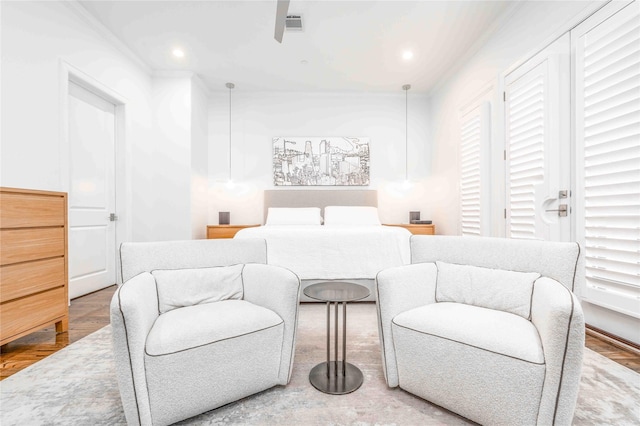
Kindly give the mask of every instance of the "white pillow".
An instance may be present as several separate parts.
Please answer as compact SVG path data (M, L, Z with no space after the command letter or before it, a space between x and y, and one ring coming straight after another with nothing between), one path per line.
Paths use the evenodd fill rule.
M352 226L364 226L381 225L376 207L358 206L325 206L324 222L325 226L341 226L345 225Z
M314 207L308 208L269 208L266 223L265 225L321 225L322 219L320 212L320 208Z
M230 299L242 299L243 293L242 273L244 264L221 267L168 270L155 270L150 273L155 277L158 294L159 308L160 314L177 308L215 302Z
M529 320L532 293L534 281L540 277L540 273L528 273L486 268L468 265L458 265L437 261L436 298L437 302L456 302L512 313Z

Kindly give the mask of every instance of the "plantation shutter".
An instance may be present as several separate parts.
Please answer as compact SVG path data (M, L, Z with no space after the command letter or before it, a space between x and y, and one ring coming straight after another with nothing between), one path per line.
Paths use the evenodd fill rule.
M507 224L507 236L513 238L533 239L539 237L536 232L536 192L536 186L545 183L545 83L544 64L540 64L524 77L514 83L508 92L506 109L507 119L507 205L508 209Z
M460 182L460 234L464 236L480 236L489 234L490 222L490 210L491 204L489 188L490 184L490 169L489 164L490 142L490 115L491 105L487 98L492 94L490 86L472 103L467 107L461 117L460 124L460 166L459 170Z
M460 193L461 231L461 235L481 236L481 200L480 191L481 187L480 152L481 137L480 122L480 114L476 112L470 114L463 121L461 131L461 139L460 150L461 154L460 177Z
M505 76L504 84L505 90L505 168L505 235L510 238L566 241L570 239L571 212L569 208L570 160L570 36L566 33Z
M579 37L576 55L576 98L577 104L576 119L578 186L579 195L578 236L585 248L586 284L585 299L640 318L640 14L637 7L628 7Z

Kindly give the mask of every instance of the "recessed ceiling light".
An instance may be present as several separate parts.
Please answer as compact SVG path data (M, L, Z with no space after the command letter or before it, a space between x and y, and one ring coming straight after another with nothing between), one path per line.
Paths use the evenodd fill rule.
M405 60L410 60L412 59L414 55L412 51L407 51L409 50L402 52L402 58Z
M184 51L181 49L176 48L176 49L173 50L172 53L175 57L180 58L184 57L185 55Z

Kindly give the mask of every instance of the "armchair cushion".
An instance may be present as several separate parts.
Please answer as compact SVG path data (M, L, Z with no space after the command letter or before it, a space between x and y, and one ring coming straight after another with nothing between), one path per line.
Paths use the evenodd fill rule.
M534 272L518 272L506 270L487 268L469 265L460 265L437 261L438 272L436 290L436 301L441 302L454 302L507 312L518 315L526 319L530 317L533 283L541 274Z
M165 270L155 270L151 272L156 282L158 294L158 302L159 312L163 314L173 309L220 301L230 299L242 299L243 295L242 273L244 264L230 266Z
M394 336L398 327L408 329L418 333L425 334L481 349L497 354L506 356L537 364L544 364L545 360L538 332L531 322L513 314L496 310L458 303L443 302L423 306L409 310L398 315L393 320Z
M277 314L270 310L243 300L226 300L218 302L202 304L176 309L159 316L155 322L147 338L145 351L148 355L155 356L170 354L214 343L219 341L253 333L283 324L283 320Z
M168 425L198 414L221 406L277 385L282 356L289 358L289 354L283 354L282 350L284 330L284 322L268 328L261 328L249 333L231 337L188 349L161 355L144 354L145 372L147 381L149 406L152 413L153 425ZM229 304L237 301L224 301L200 306L206 308L219 304ZM178 309L165 315L182 310Z
M483 425L551 425L552 422L538 420L538 409L541 398L541 391L545 378L545 364L526 362L514 357L473 346L467 343L415 331L393 324L393 333L400 387L407 391ZM484 341L483 344L496 345L500 339L505 340L509 337L496 335L493 342ZM502 313L523 322L529 322L512 314ZM466 305L465 307L476 311L485 309ZM458 322L458 317L448 319L449 323ZM512 330L508 330L507 335L512 335ZM516 348L499 348L511 350Z

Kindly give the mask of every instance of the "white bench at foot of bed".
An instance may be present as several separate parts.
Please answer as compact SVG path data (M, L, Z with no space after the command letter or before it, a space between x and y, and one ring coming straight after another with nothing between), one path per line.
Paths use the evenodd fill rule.
M267 263L288 268L299 276L304 286L314 283L332 280L354 282L366 286L373 294L365 300L375 300L375 277L380 270L410 263L410 232L404 228L383 226L332 227L322 226L264 226L240 230L233 238L261 238L267 242ZM303 301L310 300L303 297Z

